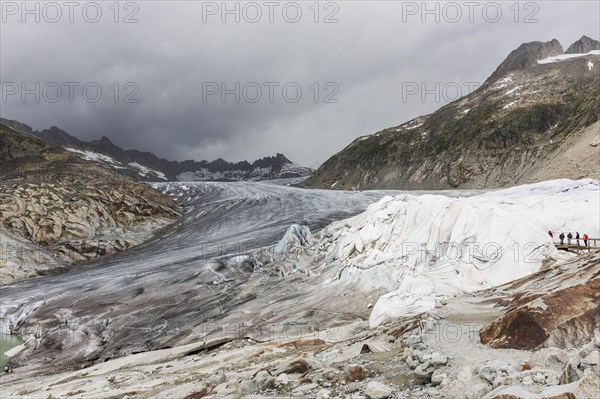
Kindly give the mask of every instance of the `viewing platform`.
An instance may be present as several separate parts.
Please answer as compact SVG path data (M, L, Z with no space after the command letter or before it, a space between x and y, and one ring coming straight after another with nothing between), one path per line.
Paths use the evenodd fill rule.
M588 238L588 246L585 246L583 239L578 239L580 240L572 239L570 244L565 241L562 245L560 242L554 242L557 249L575 253L580 254L586 252L590 252L600 250L600 238ZM579 241L579 244L576 242Z

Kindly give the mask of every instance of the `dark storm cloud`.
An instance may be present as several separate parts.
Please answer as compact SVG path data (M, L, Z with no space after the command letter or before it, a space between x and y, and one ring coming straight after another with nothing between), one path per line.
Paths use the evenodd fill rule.
M35 84L79 82L72 104L65 90L57 103L48 102L46 97L54 95L50 87L38 104L30 94L23 103L17 94L1 102L1 114L42 129L54 124L87 141L104 135L125 148L147 150L170 159L209 159L250 160L279 152L304 165L322 162L356 138L438 109L447 99L421 101L420 95L404 99L401 91L406 82L425 83L429 88L454 82L467 94L469 82L483 82L512 49L525 41L559 39L565 48L584 34L598 38L598 2L529 2L530 8L510 9L514 2L501 2L502 17L495 23L493 10L483 15L484 2L474 9L472 23L464 2L455 2L464 15L454 24L454 14L441 3L428 2L429 9L440 8L440 15L422 15L422 2L343 2L321 3L318 23L314 22L313 2L298 2L303 13L299 23L286 22L281 11L285 1L274 11L274 23L268 22L268 8L258 1L264 17L257 23L235 22L231 14L223 24L220 15L211 15L203 22L203 7L221 7L222 2L133 2L134 6L122 2L117 24L111 2L99 2L103 13L99 23L88 23L77 9L71 24L62 2L56 2L63 11L63 18L58 23L49 23L41 10L38 24L31 15L21 24L22 10L13 15L15 2L2 1L3 19L0 34L0 77L3 84L26 82L30 88ZM243 99L238 104L230 94L222 104L219 94L203 98L203 88L213 88L212 84L257 83L262 90L262 99L254 104ZM82 97L81 85L95 81L102 90L102 98L94 103ZM296 83L303 91L300 101L286 101L281 89L285 83ZM279 82L271 103L266 82ZM322 24L323 18L334 11L339 23ZM133 11L138 23L121 23ZM338 102L323 103L326 95L331 93ZM246 92L248 99L256 97L251 84ZM420 8L414 15L407 14L408 6ZM539 22L524 23L529 14ZM94 95L94 87L88 87L88 97ZM315 101L315 82L320 90ZM114 99L117 81L119 97Z

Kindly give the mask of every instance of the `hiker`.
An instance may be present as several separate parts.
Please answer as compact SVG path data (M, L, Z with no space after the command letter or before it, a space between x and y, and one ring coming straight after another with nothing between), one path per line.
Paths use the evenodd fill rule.
M578 240L580 240L580 236L578 232L576 232L576 241L578 246L580 245L580 241Z
M553 239L553 235L552 231L548 231L548 233L551 238L552 239Z
M571 242L572 237L573 239L572 233L569 232L567 236L567 242L570 246Z
M564 243L565 236L564 233L561 232L559 236L560 241L560 245L563 245Z
M9 373L9 366L7 365L5 365L3 369L4 373L7 374Z
M589 237L586 233L584 233L583 238L585 247L588 247L588 243Z

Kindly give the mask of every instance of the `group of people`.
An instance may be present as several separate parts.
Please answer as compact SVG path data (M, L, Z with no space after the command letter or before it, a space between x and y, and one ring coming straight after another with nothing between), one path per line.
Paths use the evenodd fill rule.
M564 241L566 237L567 241L567 244L570 245L572 239L575 238L577 245L580 245L580 236L579 232L576 232L575 237L569 232L565 237L565 234L561 232L559 236L560 241L560 245L564 245ZM589 237L588 235L584 233L582 239L583 237L584 246L587 247L589 246L588 241L589 243ZM548 232L551 238L555 237L554 236L552 232L553 231Z

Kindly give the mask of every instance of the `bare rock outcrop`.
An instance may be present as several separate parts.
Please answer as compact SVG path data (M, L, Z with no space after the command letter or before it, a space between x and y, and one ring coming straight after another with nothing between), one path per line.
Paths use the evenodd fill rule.
M585 54L591 51L596 50L600 50L600 42L584 35L577 41L570 46L565 52L565 54Z
M2 149L0 156L0 239L0 284L6 284L100 256L115 253L139 244L152 236L156 230L171 223L180 216L179 207L175 201L144 183L137 182L85 161L57 147L53 147L24 131L18 131L0 124L0 142Z
M482 343L494 348L531 350L547 345L565 348L572 348L580 346L594 339L594 334L600 331L600 280L598 276L600 269L600 264L597 260L592 260L588 267L595 271L595 277L587 281L562 289L543 294L533 292L514 295L511 299L512 303L507 312L499 319L481 329L480 336Z

